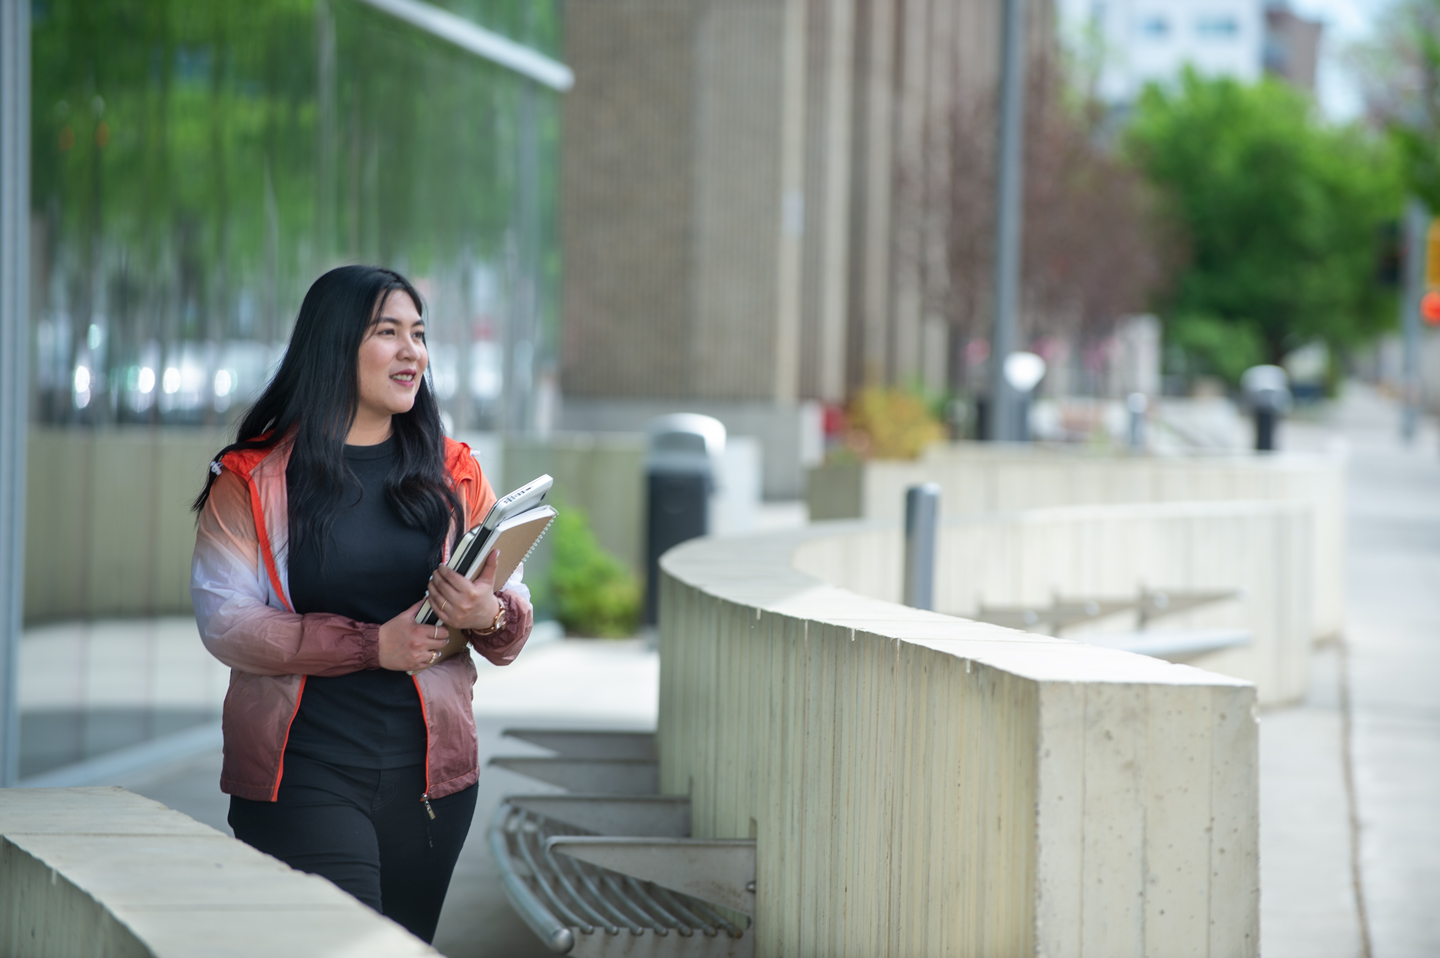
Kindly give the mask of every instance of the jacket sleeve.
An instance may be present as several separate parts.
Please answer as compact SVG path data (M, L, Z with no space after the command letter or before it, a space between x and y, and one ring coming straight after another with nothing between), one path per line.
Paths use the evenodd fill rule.
M506 666L516 659L529 637L533 624L533 608L528 599L528 590L522 585L517 589L508 584L498 595L506 610L506 627L498 632L488 635L466 634L474 649L496 666Z
M299 614L268 604L271 595L246 481L227 469L213 483L210 496L199 517L192 567L191 593L200 635L209 652L229 667L251 674L336 676L379 667L378 625L358 622L335 614Z
M496 666L505 666L514 661L527 641L533 625L533 609L528 588L523 582L524 566L522 562L498 595L506 610L506 627L497 633L482 636L467 631L466 638L475 650ZM467 447L463 447L466 454L457 461L458 478L466 493L468 528L479 524L497 499L495 492Z

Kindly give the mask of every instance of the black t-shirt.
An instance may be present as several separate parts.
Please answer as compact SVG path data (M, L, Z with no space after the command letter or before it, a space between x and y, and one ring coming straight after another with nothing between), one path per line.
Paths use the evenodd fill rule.
M296 613L336 613L364 623L384 624L423 597L432 569L429 559L432 539L425 531L405 525L385 497L383 485L395 456L393 438L376 446L345 446L344 456L351 472L323 554L297 544L292 534L289 558L289 588ZM308 676L286 750L335 764L381 769L424 763L426 755L426 729L418 691L410 674L378 668L332 677Z

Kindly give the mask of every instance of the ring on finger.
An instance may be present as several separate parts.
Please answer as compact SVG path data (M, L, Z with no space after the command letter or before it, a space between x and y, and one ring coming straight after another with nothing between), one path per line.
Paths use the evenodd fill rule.
M447 601L442 596L440 599L440 611L444 611Z
M431 665L435 664L438 659L439 655L438 650L433 650L431 658L429 664Z

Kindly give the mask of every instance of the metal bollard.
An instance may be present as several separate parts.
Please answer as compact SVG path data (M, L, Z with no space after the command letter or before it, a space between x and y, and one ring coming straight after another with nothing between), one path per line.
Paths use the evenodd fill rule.
M1278 417L1277 411L1271 408L1257 407L1254 411L1255 437L1254 447L1257 452L1273 452L1276 448L1275 439L1276 425Z
M1255 450L1262 452L1272 452L1276 449L1275 434L1277 421L1290 410L1293 401L1288 382L1288 376L1282 367L1270 365L1261 365L1248 368L1241 376L1241 386L1245 400L1255 418Z
M905 545L903 599L904 605L932 611L934 603L935 558L939 512L940 488L937 483L926 483L907 488L905 516Z
M1132 451L1142 451L1145 447L1145 415L1148 408L1148 400L1145 394L1140 392L1134 392L1127 396L1126 405L1129 416L1129 446Z

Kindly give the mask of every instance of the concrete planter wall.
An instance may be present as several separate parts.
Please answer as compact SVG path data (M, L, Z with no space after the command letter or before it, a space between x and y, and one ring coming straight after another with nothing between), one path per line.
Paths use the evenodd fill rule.
M1102 955L1108 958L1149 955L1253 956L1258 953L1258 831L1255 698L1251 684L1183 665L913 610L835 586L794 567L798 553L839 548L864 526L836 525L732 540L702 539L675 548L662 560L660 750L662 791L691 796L696 836L757 838L757 954L903 956Z
M1095 455L1067 450L974 443L933 445L918 461L843 462L821 466L810 472L807 496L812 520L855 518L892 521L902 516L905 487L926 480L940 483L942 516L961 517L1065 506L1237 500L1276 500L1304 504L1311 513L1312 625L1316 639L1336 637L1344 630L1345 481L1343 457L1291 454L1266 456L1226 455L1169 458L1120 455Z
M552 497L558 508L583 508L599 544L639 576L644 575L646 486L644 466L646 450L643 434L602 434L566 433L540 439L513 437L505 440L503 458L503 483L492 477L499 495L546 472L556 479ZM539 581L548 569L552 543L548 535L537 547L526 567L527 580Z
M974 616L980 606L1048 605L1054 596L1135 596L1140 582L1155 590L1178 592L1239 590L1240 597L1161 620L1153 629L1248 629L1252 644L1187 658L1187 663L1256 683L1259 703L1273 706L1301 699L1308 690L1313 601L1309 562L1311 531L1310 514L1302 504L1281 502L1203 502L1129 506L1084 506L945 520L941 527L937 552L936 609L960 617ZM796 567L829 583L885 601L900 601L904 545L898 523L833 523L847 531L803 544L793 553ZM1116 615L1065 632L1067 637L1083 639L1086 632L1135 630L1137 624L1133 613Z
M194 540L194 517L188 506L202 487L210 458L232 438L219 430L131 428L110 430L32 428L28 442L26 534L25 623L70 619L191 614L189 579ZM599 543L638 573L643 569L644 501L644 437L626 435L609 437L562 435L543 440L511 439L504 446L502 476L488 475L499 492L548 471L555 476L559 501L586 509ZM542 547L526 573L532 582L543 575L548 554Z
M188 506L202 488L210 459L229 439L216 430L170 429L65 430L32 428L28 442L26 531L25 623L60 619L188 614L192 610L189 594L190 563L195 541L194 518Z
M357 958L433 958L440 953L322 878L300 872L178 812L118 788L0 789L0 953L13 958L72 958L79 955L125 958L198 958L241 955L289 956L342 955Z

